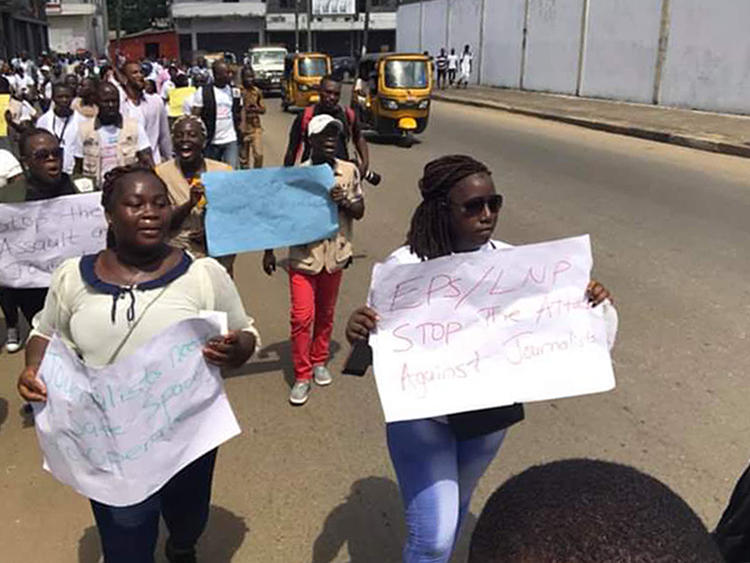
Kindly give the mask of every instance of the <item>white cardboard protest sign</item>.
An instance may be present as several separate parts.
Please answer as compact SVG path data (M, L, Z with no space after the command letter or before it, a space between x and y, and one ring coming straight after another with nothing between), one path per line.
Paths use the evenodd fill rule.
M239 433L240 429L225 394L219 368L206 363L201 353L205 342L220 331L214 324L204 319L189 319L176 324L144 345L135 353L111 365L95 369L84 365L58 336L48 346L38 373L47 386L48 396L46 403L34 403L36 432L45 458L45 469L83 495L108 505L125 506L140 502L158 490L183 467Z
M593 263L588 235L557 241L482 252L457 254L416 264L377 264L374 269L369 302L381 317L376 332L371 335L376 382L387 422L424 418L508 405L518 402L538 401L606 391L613 388L615 384L602 309L589 307L584 296Z
M101 202L101 192L64 196L47 200L9 204L0 204L0 287L48 287L52 272L65 259L98 252L105 248L107 226Z

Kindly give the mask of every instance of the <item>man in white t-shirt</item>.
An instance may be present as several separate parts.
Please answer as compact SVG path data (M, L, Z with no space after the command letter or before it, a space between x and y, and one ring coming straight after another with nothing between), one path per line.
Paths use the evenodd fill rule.
M455 52L455 48L451 48L450 53L448 56L448 76L449 83L452 87L455 83L458 67L458 57Z
M26 73L21 66L17 67L10 86L17 96L21 97L28 93L30 89L35 85L33 78Z
M126 63L121 71L125 86L120 88L121 102L121 110L123 117L129 117L137 120L142 124L151 145L155 165L171 158L173 150L168 121L167 110L161 97L156 94L150 94L145 92L146 83L140 63L130 61Z
M460 60L460 72L457 83L457 88L461 88L462 83L466 89L470 80L473 67L473 54L471 53L469 45L466 44Z
M73 152L78 134L80 115L73 111L71 106L75 93L74 89L67 83L58 83L53 86L52 99L53 107L39 118L36 124L37 127L49 131L58 139L60 146L63 150L63 172L67 174L73 174L75 163Z
M120 96L116 86L108 82L101 82L97 90L98 118L79 123L79 133L76 137L73 152L75 160L75 173L90 177L100 190L106 173L116 167L137 164L151 168L154 166L149 140L142 125L132 118L124 118L120 112ZM95 152L90 147L99 146Z
M209 143L205 152L206 157L213 160L220 160L230 165L234 170L239 168L239 152L236 129L241 107L239 89L233 88L230 83L230 75L227 63L218 60L213 66L214 81L213 85L205 86L196 91L192 103L192 113L202 119L206 125L208 132L207 138Z

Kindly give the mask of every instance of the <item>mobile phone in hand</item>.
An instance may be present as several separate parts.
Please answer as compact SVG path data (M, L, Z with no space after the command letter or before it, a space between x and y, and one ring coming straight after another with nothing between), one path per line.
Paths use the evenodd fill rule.
M346 362L342 373L346 375L364 376L367 370L372 364L372 350L370 346L367 342L362 340L355 343Z

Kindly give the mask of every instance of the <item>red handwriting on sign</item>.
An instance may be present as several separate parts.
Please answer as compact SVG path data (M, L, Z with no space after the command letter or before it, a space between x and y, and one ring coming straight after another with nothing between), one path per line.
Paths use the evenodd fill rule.
M502 322L509 325L520 322L519 316L521 312L519 309L507 310L501 306L493 306L487 307L478 310L479 314L484 316L487 325L493 325Z
M577 348L581 348L597 342L596 336L590 332L580 334L570 331L567 338L541 341L533 339L534 333L530 331L526 331L517 334L507 340L502 344L506 359L511 365L519 365L551 354L564 353Z
M399 282L395 287L391 296L389 311L408 310L431 305L437 300L446 300L453 301L454 309L459 309L471 296L495 296L515 293L530 285L543 286L551 288L558 284L560 277L574 268L568 260L562 259L551 264L535 265L529 266L521 275L515 274L512 279L507 279L506 270L497 270L495 266L488 267L478 279L470 285L466 282L462 283L462 278L442 273L430 277L418 276Z
M549 296L545 295L542 303L536 311L536 325L538 325L544 320L549 320L569 314L577 310L588 309L589 305L585 296L579 299L568 300L560 299L550 300Z
M421 399L428 395L429 387L437 383L459 379L465 379L471 375L480 373L480 356L478 352L474 352L473 357L470 361L458 363L454 365L445 367L437 367L430 369L424 369L417 371L411 371L407 363L404 362L401 375L401 390L412 394Z
M397 352L406 352L412 349L415 343L423 345L427 345L438 343L448 346L450 343L451 337L461 331L462 327L461 323L453 321L443 323L439 322L427 322L417 325L406 323L394 328L392 332L393 336L400 340L403 346L392 351Z

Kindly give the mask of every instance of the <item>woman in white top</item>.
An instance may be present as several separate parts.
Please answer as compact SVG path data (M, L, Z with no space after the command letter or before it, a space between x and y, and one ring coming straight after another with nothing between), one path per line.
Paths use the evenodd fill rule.
M517 405L456 414L445 417L413 420L386 424L388 447L398 480L406 515L408 538L403 554L405 563L444 563L449 560L476 484L499 450L509 426L523 420L523 405ZM483 252L508 245L491 240L502 203L502 196L496 193L490 171L481 163L468 156L455 155L442 157L427 164L419 186L423 200L413 215L407 245L393 252L386 261L398 263L414 263L460 252ZM345 332L350 342L366 339L377 324L377 312L363 306L352 314ZM588 286L588 297L592 305L600 305L610 296L607 290L595 281ZM610 307L609 322L617 325L614 310Z
M36 375L51 336L56 333L90 366L104 366L132 354L142 345L181 320L198 317L201 310L223 311L228 315L228 335L208 340L202 353L208 362L224 367L240 366L251 356L258 343L258 334L245 312L238 292L223 267L211 258L194 259L184 251L168 245L172 211L166 185L152 170L137 167L115 168L107 174L102 191L102 203L109 226L107 249L97 254L68 260L54 272L44 308L35 319L32 335L27 346L26 365L19 379L19 392L27 401L45 401L46 388ZM91 500L106 563L152 562L160 514L164 517L170 536L167 542L167 556L170 561L195 561L194 547L207 522L216 450L212 450L175 474L162 489L138 504L124 507L113 507Z

